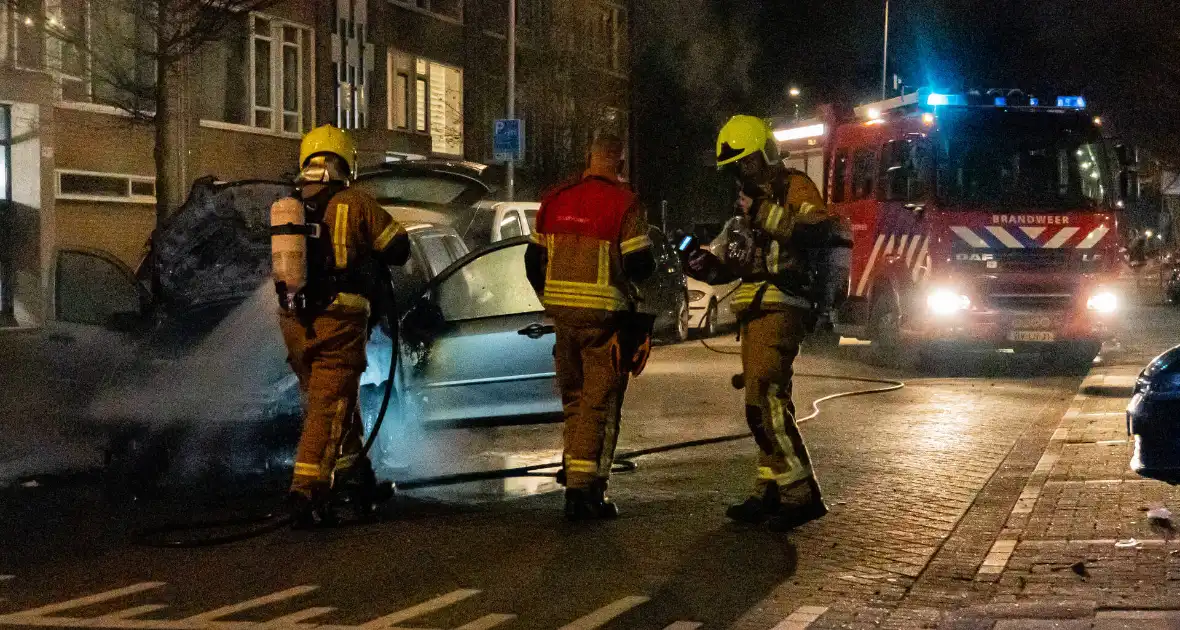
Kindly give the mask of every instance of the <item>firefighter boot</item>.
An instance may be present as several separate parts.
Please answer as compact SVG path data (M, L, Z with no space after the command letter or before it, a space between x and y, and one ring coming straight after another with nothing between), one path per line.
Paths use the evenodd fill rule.
M734 521L751 524L759 524L779 513L781 506L781 500L777 484L772 482L767 485L761 497L755 496L747 498L744 502L730 506L725 514Z
M569 521L574 522L590 520L607 520L616 518L619 514L618 507L606 495L606 483L601 481L596 481L589 487L584 489L576 488L567 488L565 495L565 518Z
M296 529L311 529L333 527L339 523L332 509L330 502L321 497L310 496L301 492L293 492L288 494L286 505L288 514L291 519L292 527Z
M374 519L380 505L394 498L396 491L394 485L389 482L378 482L370 462L367 458L363 458L358 461L357 466L341 489L341 501L349 507L356 518L363 521L368 521Z
M768 529L773 532L787 532L809 522L820 519L828 513L828 509L822 498L819 486L813 476L808 482L809 494L808 502L798 506L784 507L779 514L770 520L768 524Z

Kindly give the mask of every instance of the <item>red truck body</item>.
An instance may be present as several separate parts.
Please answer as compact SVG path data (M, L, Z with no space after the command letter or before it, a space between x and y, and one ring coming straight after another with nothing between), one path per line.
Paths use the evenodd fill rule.
M782 130L778 133L788 151L816 154L822 147L826 198L830 207L849 221L854 235L848 297L837 316L837 330L846 335L929 350L940 344L989 348L1038 349L1061 343L1093 349L1106 338L1119 306L1114 286L1119 262L1119 211L1112 160L1097 121L1079 108L966 104L966 99L922 92L858 110L854 119Z

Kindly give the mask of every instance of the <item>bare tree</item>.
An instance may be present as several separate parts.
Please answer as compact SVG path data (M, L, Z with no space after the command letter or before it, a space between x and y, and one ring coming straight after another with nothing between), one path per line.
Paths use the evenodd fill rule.
M4 0L16 24L26 31L36 33L43 44L44 63L62 79L64 93L71 77L91 86L86 96L93 102L115 107L127 113L135 123L151 126L155 135L153 152L156 180L156 207L157 223L181 200L175 198L180 173L176 137L184 115L175 105L184 89L180 68L207 43L220 39L229 26L247 12L266 9L284 0Z

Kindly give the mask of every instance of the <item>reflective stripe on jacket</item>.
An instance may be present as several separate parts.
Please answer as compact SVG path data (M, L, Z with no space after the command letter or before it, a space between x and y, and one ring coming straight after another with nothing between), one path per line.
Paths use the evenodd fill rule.
M595 320L606 314L631 309L632 302L623 272L623 257L651 247L647 224L632 192L618 182L591 176L576 184L561 188L546 196L537 217L533 242L544 247L548 256L542 301L548 312L557 320Z
M407 247L408 236L402 225L398 222L368 194L355 188L348 188L334 195L325 209L323 222L329 233L323 237L330 239L333 254L332 261L336 271L341 272L357 266L365 257L378 256L396 247ZM328 308L332 310L369 312L370 308L369 299L360 293L340 292Z

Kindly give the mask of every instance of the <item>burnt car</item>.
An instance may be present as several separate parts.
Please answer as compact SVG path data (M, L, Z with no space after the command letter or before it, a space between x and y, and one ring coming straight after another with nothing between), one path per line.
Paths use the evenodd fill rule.
M1127 430L1133 441L1133 453L1130 467L1141 476L1161 480L1173 484L1180 484L1180 345L1153 359L1138 377L1127 411Z
M132 340L136 357L110 376L85 408L90 423L111 428L106 467L113 484L149 485L180 467L186 453L200 454L201 463L185 463L188 472L215 479L221 471L281 478L289 472L294 444L298 438L300 397L295 379L286 365L270 271L268 206L291 192L291 186L272 183L219 183L207 181L196 187L188 202L154 236L139 274L142 313L94 314L100 329L114 327ZM403 423L452 425L473 421L511 424L559 419L560 407L552 359L553 333L523 272L523 239L505 241L473 255L453 226L440 222L467 209L472 181L445 173L432 183L427 173L418 168L384 170L364 181L383 180L382 206L407 227L411 245L410 262L390 270L396 319L407 319L405 343L397 344L378 326L368 344L369 366L362 379L362 409L370 429L387 383L396 385L388 427ZM373 455L380 470L394 467L385 432ZM390 183L395 181L408 182L403 193ZM444 192L424 202L425 191ZM394 353L400 357L392 374L389 369Z

